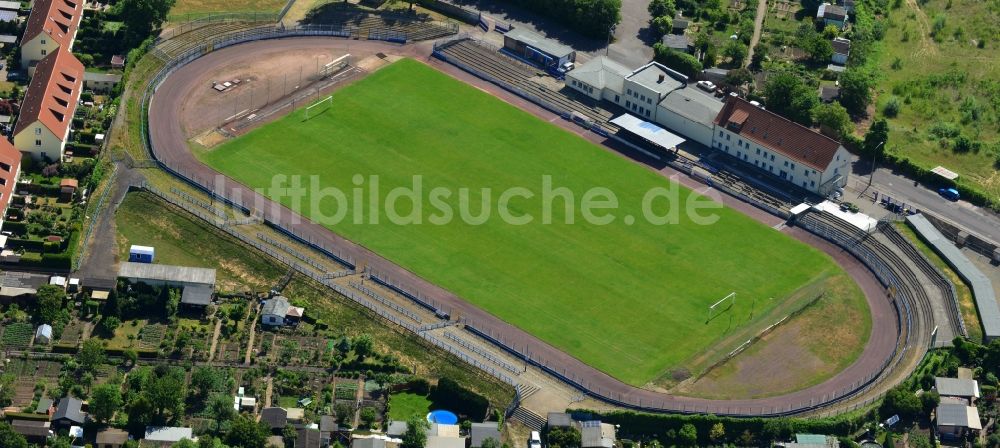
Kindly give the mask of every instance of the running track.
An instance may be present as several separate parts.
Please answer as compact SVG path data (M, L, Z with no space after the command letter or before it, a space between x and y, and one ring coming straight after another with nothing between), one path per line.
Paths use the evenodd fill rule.
M668 411L701 412L723 415L754 415L783 412L815 403L851 388L877 370L894 350L898 331L894 308L885 298L884 290L874 277L859 261L837 247L798 228L786 228L782 231L827 253L853 277L865 293L872 315L872 331L868 344L856 362L828 381L809 388L784 395L757 399L711 400L675 396L651 391L627 385L491 315L451 293L420 278L401 267L319 225L311 223L284 207L274 203L199 162L188 149L180 118L184 103L194 90L206 88L197 81L218 67L225 66L256 52L317 48L362 52L382 52L413 57L449 75L475 86L557 125L598 143L604 143L599 137L556 117L556 115L448 64L429 57L431 46L427 43L403 46L372 41L350 41L336 38L302 37L258 41L242 44L212 52L178 69L165 79L154 95L149 109L150 139L155 157L166 165L211 188L220 196L244 198L244 203L267 204L258 208L267 219L328 248L336 248L354 260L367 262L370 268L385 274L408 290L435 301L454 315L463 316L485 332L504 335L504 340L512 346L529 350L532 358L543 362L606 397L627 402L642 401L644 407ZM698 191L706 191L705 186L668 168L650 164L640 156L605 147L611 151ZM780 219L729 196L714 194L723 203L771 226L780 223ZM226 179L220 185L215 179Z

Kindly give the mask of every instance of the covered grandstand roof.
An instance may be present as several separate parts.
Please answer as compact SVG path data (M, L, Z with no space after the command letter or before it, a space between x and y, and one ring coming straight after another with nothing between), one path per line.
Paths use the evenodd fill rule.
M910 224L956 271L971 287L981 320L986 341L990 341L1000 337L1000 307L997 302L996 294L991 281L954 245L946 238L921 214L908 216L907 220Z
M521 42L556 58L560 58L568 55L574 53L573 49L554 40L546 38L538 34L523 28L514 28L506 33L505 36Z
M669 149L674 148L686 140L652 123L647 122L629 114L624 114L610 121L610 123L614 124L661 147Z

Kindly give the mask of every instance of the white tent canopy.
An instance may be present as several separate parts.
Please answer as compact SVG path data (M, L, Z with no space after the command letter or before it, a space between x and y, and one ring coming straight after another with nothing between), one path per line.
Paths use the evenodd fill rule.
M663 148L671 149L676 147L686 140L652 123L644 121L639 118L629 114L624 114L610 121L610 123L618 126Z

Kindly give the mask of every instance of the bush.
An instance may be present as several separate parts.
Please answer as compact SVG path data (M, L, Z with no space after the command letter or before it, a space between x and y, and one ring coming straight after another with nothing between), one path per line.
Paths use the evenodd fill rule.
M654 59L658 62L691 78L696 77L702 70L702 65L694 56L673 50L659 43L654 45Z
M883 108L883 114L887 117L891 118L895 118L899 114L901 107L898 97L892 96L887 102Z
M478 421L482 420L486 417L489 404L488 400L484 397L470 390L463 387L454 380L446 377L440 379L437 385L431 393L430 397L433 402L443 408L452 410L458 414L466 416L471 419Z

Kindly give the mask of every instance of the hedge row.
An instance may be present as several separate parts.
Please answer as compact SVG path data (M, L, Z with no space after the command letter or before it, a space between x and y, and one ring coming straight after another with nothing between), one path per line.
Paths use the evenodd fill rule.
M824 418L807 419L793 418L739 418L704 415L651 414L629 411L616 411L603 413L587 410L569 410L578 419L596 419L606 423L619 425L618 437L639 441L657 440L666 447L677 443L676 436L684 425L693 425L697 430L699 446L706 446L711 444L730 443L741 445L751 440L753 445L774 441L787 440L797 433L811 433L841 436L848 436L862 428L864 424L872 419L873 411L864 414ZM710 434L712 427L720 423L724 426L724 440L710 440Z
M512 3L565 25L574 31L585 36L597 39L606 39L612 26L618 24L620 20L621 0L503 0L502 3Z

